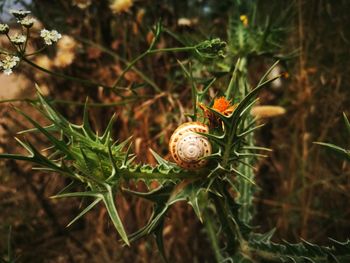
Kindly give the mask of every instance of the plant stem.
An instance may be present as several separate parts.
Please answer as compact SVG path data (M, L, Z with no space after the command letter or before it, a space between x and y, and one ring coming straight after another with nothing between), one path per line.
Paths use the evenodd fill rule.
M249 181L254 181L254 172L252 167L251 167L253 160L249 159L249 166L241 163L238 167L239 172L245 175L249 180L242 178L238 178L238 187L240 194L238 198L238 201L241 205L239 216L242 221L249 224L252 217L251 212L253 204L253 185ZM234 82L236 86L235 89L231 87L231 93L227 92L226 96L230 96L230 94L235 93L236 97L240 100L246 96L249 92L249 88L247 68L247 57L242 57L237 60L235 71L238 71L235 74L235 80ZM254 146L254 132L247 135L247 146ZM243 130L252 120L252 116L249 115L246 119L243 124ZM233 89L236 92L232 92Z
M9 41L14 48L17 52L21 52L20 51L16 45L12 42L10 37L8 33L6 33L6 36Z
M50 100L51 105L52 104L64 104L78 106L83 106L87 105L89 107L109 107L123 105L134 102L143 97L135 97L130 99L126 98L125 98L121 101L114 102L110 103L89 103L81 102L66 100L60 100L58 99ZM35 103L39 101L38 99L32 98L15 98L11 99L8 99L0 100L0 104L3 103L20 102Z
M212 218L209 212L206 208L204 211L204 222L207 232L212 248L214 251L215 258L218 263L223 261L223 257L220 252L219 242L218 237L215 232L214 225L212 221Z
M232 212L232 209L235 209L234 201L232 200L230 195L227 191L226 187L222 181L212 184L216 186L216 192L220 193L220 197L216 194L210 194L210 197L213 202L217 214L220 221L222 227L222 231L224 231L227 237L227 247L226 249L229 254L232 255L237 253L241 244L244 240L238 225L235 223L235 219L233 219L237 217L237 212Z
M145 57L150 54L153 54L163 52L173 52L190 51L195 49L195 47L191 47L179 47L171 48L153 49L155 50L149 49L140 55L130 62L117 79L113 85L112 88L113 89L118 85L124 76L137 62Z
M5 50L1 48L0 49L0 54L9 55L15 55L11 53L6 50Z
M226 99L229 100L234 96L232 95L236 93L234 91L236 82L237 75L237 71L239 67L241 59L239 57L238 59L235 66L234 70L233 70L231 78L227 89L225 95ZM237 90L237 86L236 84L236 88Z
M118 171L121 177L125 178L126 179L153 179L157 180L168 179L172 180L181 179L179 180L188 179L195 179L205 177L207 171L205 172L197 172L183 171L179 173L169 173L167 174L154 171L151 173L136 171L130 171L127 169L122 169Z
M78 38L78 40L84 43L97 48L109 55L113 57L115 60L119 60L124 63L128 65L129 63L127 60L121 57L111 50L99 44L93 42L89 40L81 38ZM155 91L160 92L161 92L161 90L159 86L152 80L134 66L133 69L133 71L137 74L146 82L151 86L153 87Z
M23 52L24 54L28 43L28 40L30 36L30 30L28 27L26 30L26 38L23 48Z
M246 85L244 82L246 82L245 80L247 77L247 58L245 57L239 57L236 62L235 67L233 71L232 76L230 80L228 88L226 91L225 95L226 99L230 100L230 99L234 98L235 102L238 101L245 96L247 92L245 91L243 92L241 85L244 84L245 87ZM243 83L242 82L243 79Z
M79 78L70 76L64 74L51 71L40 66L31 61L25 57L23 55L22 60L24 61L35 68L46 73L51 75L69 80L87 85L87 86L91 86L102 87L108 89L112 89L113 91L120 90L118 91L122 90L124 91L129 89L122 88L119 88L113 87L113 89L109 86L91 81L89 80Z
M190 62L190 72L189 70L191 85L192 100L193 108L193 117L192 115L193 121L195 121L197 120L197 108L198 94L194 81L192 73L192 67Z
M47 47L48 46L43 46L43 47L36 51L32 53L26 54L23 56L27 57L35 55L40 53L46 49Z

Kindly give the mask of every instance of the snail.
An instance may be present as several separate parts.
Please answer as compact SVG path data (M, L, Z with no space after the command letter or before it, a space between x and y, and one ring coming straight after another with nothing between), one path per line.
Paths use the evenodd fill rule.
M176 163L181 167L187 169L192 170L206 166L207 160L202 158L210 155L212 151L212 147L210 141L204 136L197 133L208 133L209 129L207 125L199 122L186 122L181 125L175 130L170 139L169 144L169 149L172 156Z

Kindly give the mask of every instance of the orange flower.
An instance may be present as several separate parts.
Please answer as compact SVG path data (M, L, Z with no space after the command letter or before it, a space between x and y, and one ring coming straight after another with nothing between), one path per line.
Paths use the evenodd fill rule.
M214 103L212 108L217 111L221 113L224 113L231 105L230 106L230 101L229 101L224 97L219 97L214 100Z
M212 107L209 108L212 109L218 112L223 115L228 116L230 116L233 112L237 106L237 104L231 105L231 102L224 97L221 97L214 99L214 103ZM201 103L198 103L199 108L203 111L204 115L205 118L208 119L210 127L213 128L218 127L222 124L221 123L220 119L212 112L211 112L207 106Z

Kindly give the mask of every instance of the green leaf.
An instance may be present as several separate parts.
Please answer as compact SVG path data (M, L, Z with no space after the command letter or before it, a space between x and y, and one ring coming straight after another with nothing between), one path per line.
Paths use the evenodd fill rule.
M68 223L67 227L71 226L71 225L79 219L89 211L103 199L101 198L96 198L93 202L82 211L72 220Z
M152 233L156 230L159 225L163 224L164 218L165 215L169 207L169 205L165 203L157 203L155 206L154 210L151 217L146 225L135 232L129 235L129 238L131 242L132 242Z
M157 203L165 203L169 198L175 186L173 183L167 183L167 184L159 186L159 187L151 191L147 192L139 192L124 188L123 187L123 192L125 192L150 201Z
M129 246L130 246L129 240L117 211L116 207L115 206L113 193L111 188L107 186L107 192L103 193L103 198L102 198L107 210L110 217L117 231L121 237L124 242Z
M311 262L320 263L343 262L341 263L349 262L350 256L350 241L342 242L331 240L332 242L331 246L320 246L304 240L301 242L296 244L292 244L285 241L283 244L278 244L270 241L272 235L271 231L263 235L255 234L250 236L249 243L249 248L254 255L269 262Z
M325 147L330 150L336 153L343 158L348 160L349 162L350 160L350 153L349 151L338 146L330 143L318 142L314 142L314 143L322 146Z
M17 112L18 112L26 118L30 123L34 125L35 128L39 130L42 134L46 136L50 141L52 143L66 155L67 155L68 158L72 158L72 156L65 142L61 141L60 141L50 134L48 131L26 114L20 110L16 108Z
M164 262L166 263L170 263L169 262L167 259L164 246L163 237L164 221L161 221L159 225L158 225L154 231L155 238L158 250L160 253Z
M50 198L54 199L59 198L76 197L90 197L101 198L102 196L102 194L98 192L88 191L86 192L78 192L64 193L55 195L50 197Z
M272 228L271 230L267 232L262 234L258 233L251 233L251 237L249 237L257 242L270 242L270 241L272 237L276 231L276 228Z
M347 130L350 135L350 124L349 120L346 115L347 114L343 113L343 117L346 127Z
M230 170L241 177L248 182L253 185L256 185L254 181L242 173L238 170L234 168L231 166Z
M104 133L100 138L100 139L102 143L109 143L111 131L114 124L116 120L116 114L113 114L106 128Z
M161 165L165 165L167 167L177 167L177 165L176 164L166 160L160 156L160 155L150 148L149 149L149 150L160 166Z
M92 129L90 125L88 114L88 98L87 98L84 106L83 121L83 125L82 123L83 130L87 136L91 139L95 138L95 134L92 131Z

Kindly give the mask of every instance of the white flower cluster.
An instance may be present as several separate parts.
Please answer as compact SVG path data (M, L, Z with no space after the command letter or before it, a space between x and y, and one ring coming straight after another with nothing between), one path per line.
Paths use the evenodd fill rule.
M12 42L16 45L20 45L25 43L26 39L26 37L24 35L20 34L16 34L10 37L11 41Z
M12 70L17 64L20 60L20 58L16 56L6 56L5 59L1 60L0 62L0 66L3 71L4 74L9 75L12 73Z
M32 27L36 20L34 18L30 18L26 17L25 18L18 20L18 24L19 23L23 26L27 28L28 28Z
M51 30L51 31L44 29L42 31L41 29L40 35L44 40L47 45L52 45L53 43L58 41L62 36L62 35L55 30Z
M9 26L6 24L0 24L0 34L7 34L9 31Z
M17 22L19 23L23 26L27 28L28 28L32 27L35 21L35 19L28 17L27 16L31 13L30 11L22 10L10 10L10 13L17 18Z
M27 15L31 13L30 11L22 10L16 10L12 9L11 11L10 9L10 13L18 19L22 19L26 17Z

